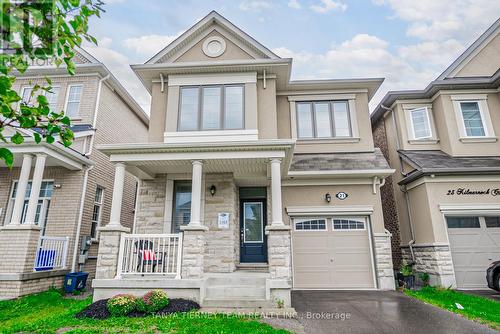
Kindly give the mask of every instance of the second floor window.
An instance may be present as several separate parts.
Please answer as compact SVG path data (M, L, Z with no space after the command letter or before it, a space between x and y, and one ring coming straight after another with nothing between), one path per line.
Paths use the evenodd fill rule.
M79 110L82 93L83 87L82 85L72 85L68 86L68 93L65 111L66 115L71 118L75 118L79 116Z
M350 117L347 101L319 101L317 102L300 102L296 104L298 137L301 138L321 138L344 137L351 137L351 132Z
M412 124L413 134L414 139L423 139L432 137L429 116L428 109L424 107L425 108L419 108L411 110L410 111L411 120Z
M463 121L466 135L469 137L481 137L486 135L482 117L479 105L479 102L475 101L469 102L460 102L460 107Z
M36 95L42 94L45 95L49 104L49 107L51 111L56 111L57 113L57 105L60 88L58 87L52 87L51 91L50 92L42 91L43 90L38 91ZM36 96L31 96L33 89L32 87L24 87L21 96L23 102L27 104L34 104L36 100Z
M244 125L244 85L215 85L213 86L181 87L180 94L179 119L178 126L178 131L216 130L239 129L243 129Z

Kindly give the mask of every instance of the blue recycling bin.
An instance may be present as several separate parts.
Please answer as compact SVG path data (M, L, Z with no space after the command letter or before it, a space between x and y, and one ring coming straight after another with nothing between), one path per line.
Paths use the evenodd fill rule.
M84 272L72 272L74 273L69 273L65 275L64 288L67 293L71 293L76 290L81 291L85 289L87 279L89 274Z

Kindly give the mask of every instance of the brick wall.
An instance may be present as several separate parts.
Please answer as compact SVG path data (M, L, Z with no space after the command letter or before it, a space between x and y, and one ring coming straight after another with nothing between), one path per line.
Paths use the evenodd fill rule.
M382 205L384 220L384 226L392 235L391 243L392 245L392 255L393 265L395 269L400 268L402 259L400 244L400 237L398 213L396 207L395 198L393 188L393 176L386 177L386 182L384 186L380 188L382 201ZM380 148L384 156L391 166L393 162L390 161L389 156L385 124L383 120L382 120L373 126L373 135L375 147Z

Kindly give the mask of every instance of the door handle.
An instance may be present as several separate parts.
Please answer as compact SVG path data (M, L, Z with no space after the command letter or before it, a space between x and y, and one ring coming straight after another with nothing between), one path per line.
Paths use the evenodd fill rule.
M330 262L332 262L333 264L334 260L333 257L332 259L331 257Z

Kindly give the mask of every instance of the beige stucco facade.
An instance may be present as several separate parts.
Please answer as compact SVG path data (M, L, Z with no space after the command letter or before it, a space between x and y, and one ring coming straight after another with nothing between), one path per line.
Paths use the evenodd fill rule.
M388 211L391 206L397 213L398 226L385 222L400 233L403 260L414 263L416 270L431 273L431 283L464 288L486 288L484 274L489 263L499 256L498 228L493 224L482 224L483 219L495 220L500 214L499 180L500 132L500 96L497 77L500 66L500 59L497 55L500 45L500 29L497 22L468 49L435 81L424 90L410 93L402 92L389 93L381 103L386 109L379 106L372 116L372 125L374 129L375 145L381 147L396 172L391 178L392 194L385 196ZM477 109L474 114L481 129L480 135L471 135L463 118L468 115L462 109L465 102ZM426 138L416 138L412 113L416 110L424 111L427 134ZM474 224L468 228L447 221L459 217L472 217Z

